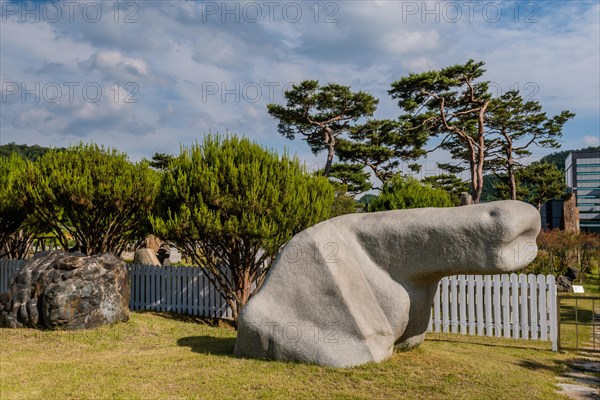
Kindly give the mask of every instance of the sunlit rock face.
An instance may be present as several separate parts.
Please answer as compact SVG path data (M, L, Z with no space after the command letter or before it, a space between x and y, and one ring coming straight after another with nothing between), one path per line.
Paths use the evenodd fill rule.
M320 223L294 236L285 246L270 270L261 288L251 299L241 313L235 350L235 356L315 363L326 366L345 367L381 361L391 356L395 348L406 349L417 346L422 342L429 322L431 305L440 279L445 276L460 274L488 274L509 273L523 268L534 259L537 252L536 239L541 226L539 213L534 207L518 201L500 201L491 203L451 208L428 208L345 215Z

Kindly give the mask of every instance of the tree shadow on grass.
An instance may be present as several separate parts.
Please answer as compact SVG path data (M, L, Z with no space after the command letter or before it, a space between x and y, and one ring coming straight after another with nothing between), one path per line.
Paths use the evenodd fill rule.
M179 322L192 323L214 327L226 327L224 328L235 330L235 325L231 320L208 317L204 317L196 316L185 314L180 314L172 312L141 311L134 311L137 313L144 314L148 314Z
M196 353L216 355L233 356L233 352L236 339L234 338L207 336L192 336L188 337L185 337L178 339L177 344L183 347L190 347L191 351Z
M552 365L541 363L537 361L525 359L518 362L517 365L523 368L531 370L545 370L550 371L555 373L559 373L568 364L568 360L552 360Z

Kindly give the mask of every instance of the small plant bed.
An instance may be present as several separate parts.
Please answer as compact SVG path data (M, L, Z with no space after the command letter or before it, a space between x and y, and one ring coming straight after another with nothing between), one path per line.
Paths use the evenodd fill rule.
M130 322L88 331L68 332L0 329L0 399L116 399L235 399L270 398L417 399L462 399L482 398L505 399L566 399L556 392L556 377L573 356L527 346L544 346L538 343L490 338L451 340L428 340L419 348L409 352L398 353L385 362L347 369L322 368L318 366L234 358L232 354L237 332L225 322L169 314L133 313Z

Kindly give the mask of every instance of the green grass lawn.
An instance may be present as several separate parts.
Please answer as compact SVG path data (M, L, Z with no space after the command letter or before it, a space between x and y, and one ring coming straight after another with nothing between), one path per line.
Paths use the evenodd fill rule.
M0 399L189 399L252 399L257 398L330 399L566 399L555 393L556 377L574 355L553 353L545 349L546 344L490 338L447 340L434 337L415 350L396 354L386 362L347 369L333 369L318 366L234 358L232 354L236 332L226 325L213 326L202 320L165 314L133 313L130 322L90 331L64 332L0 329Z

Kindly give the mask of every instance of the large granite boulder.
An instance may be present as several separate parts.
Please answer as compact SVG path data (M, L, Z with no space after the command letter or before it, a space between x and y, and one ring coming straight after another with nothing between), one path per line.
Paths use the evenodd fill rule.
M97 256L85 256L80 253L69 253L61 251L53 251L38 254L24 264L12 279L8 290L0 294L0 327L18 328L23 327L33 327L70 330L91 328L120 321L126 321L130 318L129 303L129 287L127 271L124 262L112 254L105 254Z
M459 274L487 274L508 273L524 267L534 258L537 250L535 243L541 225L539 212L533 207L519 201L502 201L492 203L450 208L430 208L344 215L318 224L294 236L285 246L273 264L262 286L242 310L238 326L238 335L234 352L236 356L313 363L327 366L344 367L382 361L392 355L394 347L405 349L419 345L423 340L429 322L431 305L440 279L445 276Z

